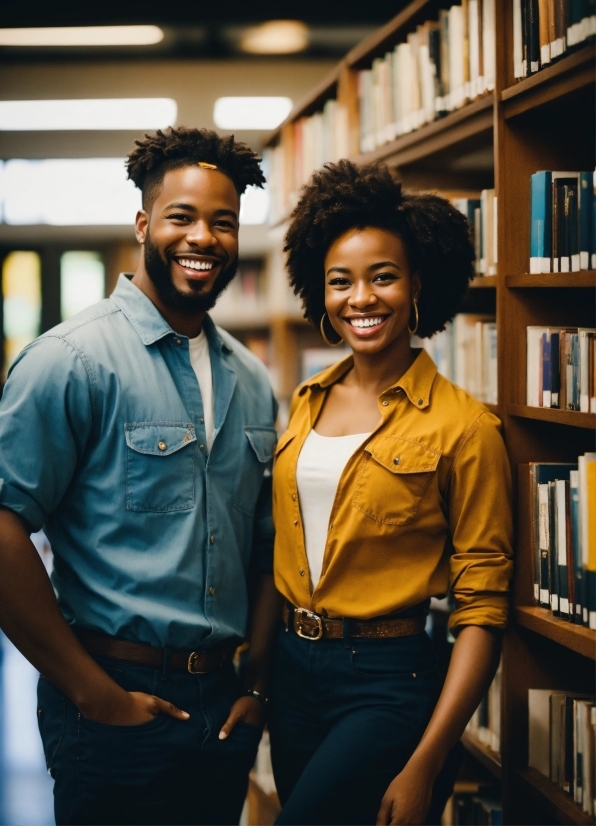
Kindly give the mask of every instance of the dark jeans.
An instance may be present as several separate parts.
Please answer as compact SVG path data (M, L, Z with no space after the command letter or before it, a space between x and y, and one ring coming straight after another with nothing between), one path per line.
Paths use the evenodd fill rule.
M270 729L274 775L283 808L277 824L374 824L382 798L390 782L403 768L417 745L434 709L441 687L441 680L431 642L426 634L392 639L355 639L307 641L282 626L278 629L274 657ZM455 754L443 776L435 786L436 801L428 820L437 824L459 761Z
M57 689L42 677L38 687L38 719L48 768L55 781L55 815L57 824L238 824L247 789L248 773L253 765L262 729L244 723L238 724L226 740L220 741L217 737L232 704L239 695L238 681L231 665L210 674L197 675L176 671L169 672L98 658L99 663L126 691L140 691L157 695L191 714L189 721L179 721L167 715L159 715L149 722L138 726L111 726L90 721Z

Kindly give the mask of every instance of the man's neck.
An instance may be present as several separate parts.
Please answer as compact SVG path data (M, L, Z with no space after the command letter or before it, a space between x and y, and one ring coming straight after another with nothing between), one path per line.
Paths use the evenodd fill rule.
M151 301L171 327L177 332L190 338L195 338L200 334L205 315L205 311L190 313L171 308L163 303L153 283L143 268L139 266L131 282L142 291Z

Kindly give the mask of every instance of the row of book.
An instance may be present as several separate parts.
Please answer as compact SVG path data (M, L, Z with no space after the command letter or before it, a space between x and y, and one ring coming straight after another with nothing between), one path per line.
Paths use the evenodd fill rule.
M455 787L453 796L449 801L442 819L442 823L447 823L451 826L500 826L503 822L501 801L498 795L488 784L471 781L457 781Z
M474 239L475 253L475 269L476 275L496 275L498 258L497 249L497 198L494 189L486 189L481 191L480 198L450 198L453 205L468 218Z
M528 758L529 766L540 772L572 796L575 802L589 815L596 814L596 790L595 786L596 768L595 749L596 727L596 704L593 696L549 689L528 689L529 728L529 749Z
M596 453L592 452L579 456L577 464L553 463L528 463L529 481L534 600L537 605L551 610L554 616L596 630Z
M496 753L500 753L501 687L501 663L488 691L473 715L466 727L466 732L480 742L489 747Z
M497 328L494 318L488 315L462 313L456 315L453 320L447 324L445 330L436 334L429 339L419 339L413 337L412 346L424 347L437 366L439 372L482 402L496 404L498 400L497 395Z
M243 322L242 326L250 327L251 317L260 322L267 311L267 286L262 261L256 260L244 260L239 262L237 274L220 297L216 306L211 313L215 322L224 326L235 323L239 318Z
M537 72L566 53L570 49L581 44L596 33L596 7L593 0L512 0L513 18L513 59L514 77L521 79Z
M271 214L274 222L284 217L297 201L297 194L302 186L307 183L313 171L320 168L327 162L334 162L349 156L349 135L347 109L334 99L327 99L322 110L308 117L303 117L284 127L281 141L265 153L270 172Z
M529 406L551 408L584 412L596 412L596 328L527 326L527 377L526 402Z
M495 81L495 41L494 0L462 0L464 2L438 11L438 20L427 20L391 51L373 61L371 68L360 71L358 77L361 153L367 153L399 136L411 132L493 89Z
M596 269L596 172L537 171L531 177L530 273L567 272Z

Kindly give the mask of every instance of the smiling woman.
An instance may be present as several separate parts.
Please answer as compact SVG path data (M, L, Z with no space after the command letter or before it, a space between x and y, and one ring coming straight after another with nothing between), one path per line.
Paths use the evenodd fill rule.
M339 162L316 173L303 191L285 239L290 283L303 301L305 313L331 344L343 339L353 354L308 380L293 395L289 427L278 443L274 470L275 580L287 603L277 642L270 725L273 767L282 806L278 824L438 823L457 769L456 744L491 680L498 662L499 632L506 624L508 583L511 571L510 477L498 420L473 398L441 376L425 351L411 348L410 334L429 337L452 317L471 277L474 254L466 220L446 201L434 195L405 196L384 166ZM424 626L430 600L450 590L457 603L449 624L457 639L444 685Z

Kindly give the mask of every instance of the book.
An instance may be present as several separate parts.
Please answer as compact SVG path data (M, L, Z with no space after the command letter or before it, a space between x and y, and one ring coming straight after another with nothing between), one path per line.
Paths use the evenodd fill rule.
M592 452L583 455L578 458L578 481L580 538L582 553L582 563L584 570L585 597L584 614L585 625L596 631L596 504L596 453Z
M530 262L530 273L551 272L551 247L552 243L551 228L551 200L552 174L548 171L535 172L531 177L531 239Z
M565 328L528 326L526 334L526 404L530 406L558 408L583 412L587 412L596 407L594 399L596 391L596 348L595 344L596 328Z

